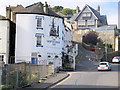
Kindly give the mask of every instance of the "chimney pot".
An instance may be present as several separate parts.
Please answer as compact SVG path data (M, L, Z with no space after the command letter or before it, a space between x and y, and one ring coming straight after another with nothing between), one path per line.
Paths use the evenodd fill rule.
M98 4L98 12L100 12L100 6Z

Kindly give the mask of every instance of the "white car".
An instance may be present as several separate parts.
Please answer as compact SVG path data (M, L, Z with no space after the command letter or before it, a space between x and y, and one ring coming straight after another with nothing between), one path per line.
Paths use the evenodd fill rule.
M112 63L119 63L120 61L120 56L117 56L112 59Z
M110 66L109 62L100 62L98 66L98 71L103 70L107 70L111 71L111 64Z

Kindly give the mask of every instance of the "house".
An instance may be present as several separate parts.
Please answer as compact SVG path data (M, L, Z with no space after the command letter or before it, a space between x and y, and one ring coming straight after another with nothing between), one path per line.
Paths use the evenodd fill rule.
M51 10L46 1L44 5L40 2L33 4L26 7L22 10L16 13L16 39L15 50L16 48L15 55L15 62L17 63L25 61L26 62L30 62L33 64L45 64L54 63L54 67L56 68L58 67L62 67L62 61L61 56L62 58L62 52L64 52L64 36L65 30L64 23L64 19L55 13Z
M100 7L98 4L98 9L96 10L90 6L89 5L85 5L85 7L81 10L80 11L78 6L77 9L76 7L77 13L73 15L70 19L71 23L72 21L73 29L73 41L82 42L83 40L83 36L87 33L92 30L93 31L99 32L98 33L99 37L104 41L106 40L104 39L108 40L108 43L111 44L113 49L115 50L116 46L115 48L116 45L115 44L116 40L115 42L116 38L115 40L116 36L116 25L108 25L107 20L107 19L106 15L101 15L100 12ZM104 33L105 35L102 34ZM112 37L112 41L111 39Z
M15 13L20 11L25 8L21 5L13 6L8 5L10 6L6 7L6 15L7 19L9 19L15 23L16 21L16 14Z
M6 64L12 63L16 62L14 61L15 47L15 23L14 23L10 20L5 17L0 15L0 28L1 26L0 31L0 61L2 61Z
M70 20L73 24L73 30L74 28L73 32L73 36L74 34L73 39L75 41L82 42L82 38L84 34L88 32L90 28L96 27L96 28L101 26L108 25L107 22L107 20L106 15L101 15L100 12L100 7L98 4L98 10L96 10L90 6L89 5L85 5L85 7L80 11L78 6L76 9L78 13L74 14L70 19Z

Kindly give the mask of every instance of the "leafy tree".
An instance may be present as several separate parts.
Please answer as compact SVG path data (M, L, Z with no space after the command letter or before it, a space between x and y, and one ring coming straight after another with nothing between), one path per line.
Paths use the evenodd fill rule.
M69 8L66 8L62 10L61 13L65 15L72 15L73 14L73 10Z
M83 36L83 42L87 43L85 44L90 44L94 45L98 44L96 43L99 42L98 35L98 33L94 31L91 31L89 32Z
M77 11L73 9L72 12L72 14L75 14L76 12Z
M58 12L62 10L64 8L61 6L55 6L51 9L55 12Z

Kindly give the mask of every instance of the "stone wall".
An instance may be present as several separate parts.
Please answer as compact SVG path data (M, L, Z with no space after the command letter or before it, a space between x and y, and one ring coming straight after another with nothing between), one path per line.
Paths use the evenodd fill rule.
M105 41L109 44L111 44L113 49L115 49L115 35L114 30L110 30L104 31L100 30L102 31L95 31L98 32L99 38L101 38L103 41L104 43ZM76 30L75 32L74 30L73 37L73 41L80 42L82 42L82 38L85 34L89 32L89 30Z

